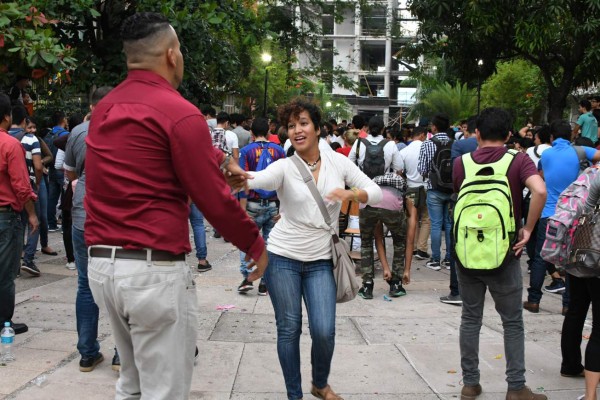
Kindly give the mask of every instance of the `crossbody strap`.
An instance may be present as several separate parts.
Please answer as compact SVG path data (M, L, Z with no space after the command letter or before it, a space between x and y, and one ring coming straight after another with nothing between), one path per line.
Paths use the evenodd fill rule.
M324 202L316 186L311 173L308 170L303 164L303 162L299 156L295 155L290 158L294 163L301 175L305 183L308 187L321 212L324 219L328 226L331 227L331 218L328 212Z

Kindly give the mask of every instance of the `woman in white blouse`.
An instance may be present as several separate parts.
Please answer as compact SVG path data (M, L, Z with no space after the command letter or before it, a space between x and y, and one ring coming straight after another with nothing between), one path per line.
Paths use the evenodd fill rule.
M277 327L277 350L286 385L288 399L301 399L303 395L300 370L300 351L299 347L302 323L302 299L306 305L312 342L312 384L311 393L318 398L329 400L342 399L327 385L335 340L336 287L332 271L331 234L317 205L295 164L289 158L278 160L262 171L249 173L254 177L247 182L250 189L276 190L281 204L282 216L271 232L268 243L269 264L265 273L265 280L275 312ZM324 198L333 221L337 222L342 200L357 200L363 203L374 204L382 199L382 190L358 169L347 157L333 151L323 152L319 150L319 128L321 121L321 112L313 103L297 100L280 108L279 115L282 125L287 127L288 136L296 151L294 157L300 157L304 167L310 171L320 193ZM346 185L353 189L345 190Z

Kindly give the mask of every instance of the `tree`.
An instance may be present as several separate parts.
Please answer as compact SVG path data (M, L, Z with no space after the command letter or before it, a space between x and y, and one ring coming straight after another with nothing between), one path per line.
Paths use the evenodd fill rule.
M522 60L517 60L509 62L502 62L498 63L496 74L492 75L481 87L482 104L484 107L491 106L501 107L511 112L515 121L515 126L519 127L524 126L528 118L535 115L539 115L541 109L541 105L546 97L546 87L537 67L526 61Z
M72 56L73 49L61 44L50 27L57 24L59 20L51 19L31 4L19 2L0 3L0 83L7 85L9 79L17 74L35 78L39 78L47 73L48 71L73 68L77 60Z
M466 84L453 86L444 82L421 97L417 104L414 105L409 114L408 119L412 119L421 116L431 116L436 113L444 113L448 116L451 123L458 122L471 116L476 113L476 104L477 100L475 90L468 89Z
M547 87L548 120L561 118L569 95L575 88L599 82L594 70L600 61L600 38L597 30L600 25L600 2L596 0L585 1L577 0L500 0L496 1L470 0L410 0L410 11L419 19L421 40L406 47L402 56L416 60L420 54L440 54L451 62L454 71L464 82L473 81L479 76L486 77L493 73L497 61L521 58L529 61L539 68ZM483 61L482 68L478 68L478 59Z

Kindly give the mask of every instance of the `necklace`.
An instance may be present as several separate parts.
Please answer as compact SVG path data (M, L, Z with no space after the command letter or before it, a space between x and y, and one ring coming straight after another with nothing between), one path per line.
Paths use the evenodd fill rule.
M318 158L314 163L310 163L305 160L302 157L301 159L306 163L309 168L310 171L313 172L317 169L317 165L321 159L320 154Z

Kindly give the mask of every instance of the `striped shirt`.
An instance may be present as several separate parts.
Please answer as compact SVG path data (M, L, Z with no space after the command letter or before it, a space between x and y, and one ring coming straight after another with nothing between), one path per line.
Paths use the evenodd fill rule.
M427 189L432 189L431 181L428 177L429 173L433 168L432 165L436 150L436 145L431 139L427 139L422 145L420 150L417 168L418 172L427 180ZM435 135L443 144L451 140L446 133L439 133Z
M21 144L25 150L25 155L26 163L30 179L32 183L32 187L35 187L36 178L35 175L35 170L33 162L33 156L37 155L41 157L41 147L39 141L35 135L30 133L26 133L21 140Z

